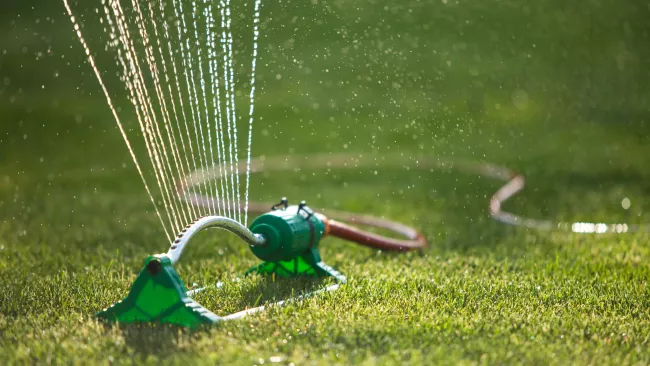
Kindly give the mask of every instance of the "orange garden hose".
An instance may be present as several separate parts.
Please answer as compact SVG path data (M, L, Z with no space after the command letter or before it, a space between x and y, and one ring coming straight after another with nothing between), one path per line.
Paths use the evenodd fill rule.
M365 231L338 221L328 219L328 223L330 230L330 235L372 248L389 251L404 252L419 249L423 249L428 244L425 238L419 233L407 240L393 238Z
M486 177L505 182L491 197L486 212L494 219L506 224L540 230L555 230L568 232L601 234L608 233L649 232L650 226L646 224L635 225L623 223L556 222L524 217L502 210L503 203L521 191L525 185L524 176L509 169L488 163L462 160L397 154L381 156L376 155L322 154L307 156L287 156L268 158L262 157L251 160L251 172L256 173L272 171L292 171L340 168L356 169L367 168L379 169L384 168L407 168L411 170L455 169L467 173ZM428 244L426 238L417 230L409 226L393 221L368 215L327 209L326 226L330 235L380 250L402 252L424 249ZM216 166L207 171L197 171L187 177L184 183L183 197L196 206L210 207L217 199L201 195L190 189L205 182L205 177L220 178L220 168ZM240 206L250 213L264 214L273 204L256 202L239 202ZM389 231L402 238L389 237L357 228L357 225ZM240 162L235 168L239 174L247 172L245 162Z

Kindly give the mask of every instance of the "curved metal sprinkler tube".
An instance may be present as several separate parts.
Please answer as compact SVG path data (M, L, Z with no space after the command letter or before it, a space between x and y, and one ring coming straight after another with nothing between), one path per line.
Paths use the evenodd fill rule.
M195 235L204 230L212 228L216 228L228 231L236 235L250 246L262 246L266 245L266 239L260 234L254 234L247 228L240 223L227 217L217 216L206 216L200 218L188 225L178 235L176 239L172 244L166 255L170 258L173 264L177 263L185 247Z

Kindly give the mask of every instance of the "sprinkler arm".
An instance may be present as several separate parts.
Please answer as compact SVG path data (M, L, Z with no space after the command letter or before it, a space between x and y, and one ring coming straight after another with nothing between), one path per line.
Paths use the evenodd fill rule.
M247 228L240 223L227 217L217 216L206 216L200 218L188 225L178 234L177 238L172 244L166 255L171 259L172 264L176 264L180 258L185 247L196 234L206 229L213 228L219 228L230 232L236 235L249 245L258 247L267 245L266 238L260 234L254 234Z

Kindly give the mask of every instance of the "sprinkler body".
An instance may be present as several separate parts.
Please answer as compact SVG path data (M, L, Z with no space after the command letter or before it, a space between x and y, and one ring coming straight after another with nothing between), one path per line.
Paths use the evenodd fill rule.
M197 231L211 227L217 227L231 231L249 243L254 254L265 262L247 272L282 277L315 276L332 276L339 284L346 283L346 278L321 260L317 247L320 241L326 234L326 223L325 218L314 213L304 202L296 206L290 206L284 198L280 205L275 205L270 212L262 215L253 222L249 231L244 227L229 219L221 217L205 217L198 220L180 233L177 240L173 243L168 253L147 257L143 267L125 299L98 313L97 317L107 320L123 323L164 323L190 327L194 327L204 324L213 324L224 320L235 319L265 308L260 307L224 316L219 316L207 310L189 297L198 290L188 292L183 282L174 268L174 264L178 261L185 246ZM328 291L338 288L337 284L324 289Z
M316 248L325 234L326 226L321 217L313 213L304 203L296 206L285 205L281 207L275 206L271 212L259 216L250 226L251 232L262 235L266 240L266 246L251 246L252 252L259 258L265 261L287 261L300 255L312 248Z
M284 197L280 204L274 205L271 211L258 217L251 225L250 230L256 235L262 235L266 240L266 246L251 246L252 252L265 262L251 269L247 273L255 272L261 274L270 274L282 277L313 276L334 276L341 284L346 282L345 277L322 261L318 249L319 242L327 233L326 219L322 216L313 212L304 201L294 206L289 206L287 201Z

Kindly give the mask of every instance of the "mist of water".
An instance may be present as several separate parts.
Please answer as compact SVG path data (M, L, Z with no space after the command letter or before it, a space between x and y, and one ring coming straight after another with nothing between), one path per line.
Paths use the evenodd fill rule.
M85 16L84 23L96 21L103 25L105 48L115 58L98 58L83 33L84 26L76 16L70 0L62 0L78 38L105 96L109 107L158 217L169 239L184 226L199 216L210 215L226 216L247 224L253 125L254 121L255 84L260 30L261 0L254 0L246 9L252 9L246 29L252 29L248 42L252 41L252 50L244 55L251 60L247 84L240 82L235 69L235 48L241 46L234 41L231 0L220 0L217 4L209 0L154 0L141 3L137 0L101 0L95 18ZM105 64L115 62L126 99L107 87L107 79L116 75L103 72ZM242 86L248 87L248 118L238 118L239 105L236 96ZM211 205L194 207L187 196L214 196ZM241 158L246 162L246 182L240 182L238 171ZM195 185L185 180L193 172L200 172L202 184ZM127 121L137 123L137 128L129 130ZM240 120L247 129L240 137ZM118 100L127 100L130 105L117 105ZM240 152L240 138L246 149ZM142 143L134 143L138 137Z

